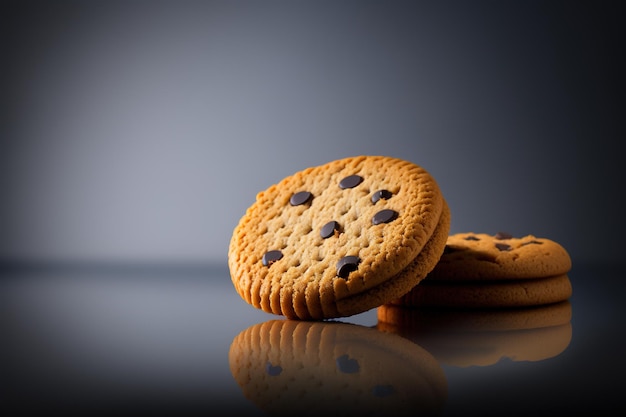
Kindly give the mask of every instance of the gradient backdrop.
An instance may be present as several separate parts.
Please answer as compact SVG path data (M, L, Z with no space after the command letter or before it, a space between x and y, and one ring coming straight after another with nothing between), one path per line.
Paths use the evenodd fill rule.
M0 258L10 261L186 262L226 264L227 247L233 227L260 190L301 169L351 155L382 154L405 158L425 167L437 179L452 210L452 233L465 231L533 234L562 242L576 262L620 260L624 223L619 202L625 185L620 140L624 138L624 100L619 89L624 69L624 19L617 2L377 1L2 1L0 12L1 55L0 78Z

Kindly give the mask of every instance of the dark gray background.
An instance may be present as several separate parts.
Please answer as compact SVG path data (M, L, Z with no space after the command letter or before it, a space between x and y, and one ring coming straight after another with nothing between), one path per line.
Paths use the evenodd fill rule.
M623 97L619 88L624 69L623 18L617 2L427 1L243 1L67 2L2 1L0 97L0 259L30 261L214 262L224 264L231 231L257 192L298 170L350 155L381 154L402 157L425 167L438 181L452 210L452 233L465 231L531 234L560 241L577 261L608 261L620 258L623 226L621 202L624 180L620 139L624 138Z

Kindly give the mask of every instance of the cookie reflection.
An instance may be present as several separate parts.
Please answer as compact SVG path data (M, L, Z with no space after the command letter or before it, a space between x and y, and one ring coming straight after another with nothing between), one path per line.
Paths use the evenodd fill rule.
M358 325L338 322L309 322L285 320L273 320L252 326L235 337L229 350L229 363L232 375L241 388L245 397L270 414L317 415L326 412L336 415L363 413L370 415L440 415L447 397L447 382L443 370L435 358L423 348L401 337Z
M393 305L380 306L377 311L378 319L377 328L384 332L401 335L425 348L443 364L461 367L492 365L506 358L513 361L540 361L555 357L565 351L569 345L572 335L571 317L572 313L570 301L564 301L559 303L536 307L495 310L470 310L414 309Z

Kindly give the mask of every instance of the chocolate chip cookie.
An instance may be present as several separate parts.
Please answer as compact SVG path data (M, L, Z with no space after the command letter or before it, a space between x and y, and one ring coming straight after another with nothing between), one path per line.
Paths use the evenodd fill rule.
M429 276L429 280L484 280L534 278L558 275L567 273L571 268L572 264L570 256L563 246L553 240L528 235L521 237L515 237L508 233L499 232L493 235L482 233L457 233L448 237L444 253L436 266Z
M498 233L494 235L471 233L459 233L448 237L446 247L438 263L422 282L408 292L391 303L393 304L423 307L499 308L543 305L567 300L572 294L573 290L567 273L571 267L571 259L567 251L555 241L530 235L518 238L506 233Z
M295 319L315 320L349 316L366 311L400 296L419 283L436 264L444 249L449 229L450 213L436 181L424 168L405 160L383 156L356 156L301 170L259 193L233 231L228 253L228 262L234 287L246 302L261 310Z

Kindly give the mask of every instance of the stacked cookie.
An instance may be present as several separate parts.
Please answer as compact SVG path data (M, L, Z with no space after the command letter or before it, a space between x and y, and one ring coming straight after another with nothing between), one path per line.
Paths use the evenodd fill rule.
M349 316L366 311L397 299L411 290L434 268L444 250L449 231L450 212L434 178L420 166L404 160L382 156L359 156L339 160L300 171L259 193L235 228L229 245L228 262L234 287L246 302L264 311L296 319L315 320Z
M571 260L567 251L558 243L549 239L529 235L517 238L505 233L490 235L482 233L459 233L448 237L445 250L437 265L420 284L404 295L393 301L392 304L416 307L492 308L523 307L549 304L567 300L572 294L572 286L567 274L571 267Z
M421 283L400 298L377 308L378 330L399 334L410 339L427 349L442 363L459 367L492 365L505 358L515 361L537 361L556 356L567 348L572 337L571 306L568 300L572 293L572 287L567 274L571 267L571 260L567 251L559 244L551 240L530 235L518 238L506 233L492 235L481 233L458 233L448 237L446 247L438 263Z

